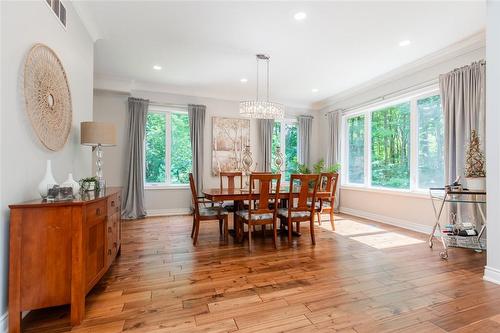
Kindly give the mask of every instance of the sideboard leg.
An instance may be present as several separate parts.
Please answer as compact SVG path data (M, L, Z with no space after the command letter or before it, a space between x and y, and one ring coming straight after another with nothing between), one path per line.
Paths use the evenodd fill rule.
M21 234L22 218L20 210L12 209L10 217L10 244L9 267L9 319L8 317L9 325L9 333L21 333L21 276Z

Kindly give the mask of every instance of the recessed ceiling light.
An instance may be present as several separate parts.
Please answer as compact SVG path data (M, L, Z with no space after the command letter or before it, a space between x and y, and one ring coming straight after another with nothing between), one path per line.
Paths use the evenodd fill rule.
M153 68L155 70L159 70L157 71L162 70L162 66L156 65L154 65Z
M310 90L314 93L315 93L319 91L319 89L318 88L314 88Z
M298 12L294 14L294 19L298 21L302 21L303 20L307 17L306 13L302 12Z
M406 46L410 45L411 43L411 41L409 40L403 40L399 42L399 46L403 47Z
M241 78L240 81L242 83L247 83L248 81L248 79L246 78Z

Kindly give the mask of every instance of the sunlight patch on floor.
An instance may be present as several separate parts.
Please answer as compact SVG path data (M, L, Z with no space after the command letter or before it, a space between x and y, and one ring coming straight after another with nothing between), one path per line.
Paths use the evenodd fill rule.
M377 249L382 249L424 243L424 241L422 240L407 236L392 232L378 233L380 234L367 235L352 237L350 239L357 241Z
M372 225L356 222L346 219L335 219L335 230L334 232L340 235L345 236L349 236L365 234L374 233L385 232L385 230L376 227ZM331 225L329 220L327 221L322 221L321 227L331 231Z

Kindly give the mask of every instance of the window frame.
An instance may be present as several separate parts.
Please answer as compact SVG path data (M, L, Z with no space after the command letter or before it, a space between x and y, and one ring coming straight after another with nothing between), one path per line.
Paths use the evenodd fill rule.
M155 114L165 114L165 181L160 183L148 183L146 180L146 143L147 133L145 133L145 138L143 144L144 157L143 166L143 170L144 188L149 190L153 189L157 190L162 189L189 189L189 183L177 184L171 183L171 161L172 147L171 149L172 140L171 136L172 132L172 128L171 115L175 113L188 115L187 108L177 107L170 107L155 105L150 105L148 109L148 114L154 113Z
M296 126L298 132L298 119L296 118L285 118L281 120L275 120L275 123L279 123L280 125L280 146L281 152L283 155L283 159L284 159L282 167L282 171L280 173L282 177L282 179L287 181L290 179L286 180L285 178L287 165L286 167L286 125L292 124ZM274 151L272 151L271 154L271 166L273 165L274 159ZM296 147L298 155L298 152L299 138L297 136L297 147Z
M424 90L415 91L395 98L378 102L342 115L341 126L342 124L341 142L342 156L341 173L342 187L360 190L374 191L392 193L402 193L413 194L420 196L427 194L427 189L418 187L419 182L418 167L419 162L418 158L419 152L418 140L419 136L418 126L419 118L417 106L417 101L423 99L440 94L439 87L435 85ZM372 113L379 110L406 102L410 102L410 185L409 189L403 189L375 186L372 185L372 170L371 141ZM350 183L348 175L349 161L348 124L349 119L360 115L364 115L364 183Z

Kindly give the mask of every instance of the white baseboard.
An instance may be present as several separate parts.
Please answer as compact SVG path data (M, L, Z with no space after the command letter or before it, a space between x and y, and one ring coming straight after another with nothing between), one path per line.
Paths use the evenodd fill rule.
M387 224L414 231L421 233L428 234L432 233L432 226L424 225L401 219L380 215L360 210L344 207L340 207L340 212L358 217L364 218L378 222Z
M8 311L5 312L5 313L0 316L0 332L5 333L9 332L8 331Z
M485 266L485 270L483 278L483 280L497 284L500 284L500 270L487 266Z
M151 217L160 216L173 216L184 215L188 215L192 213L192 210L189 208L177 208L173 209L159 209L147 210L147 216Z

